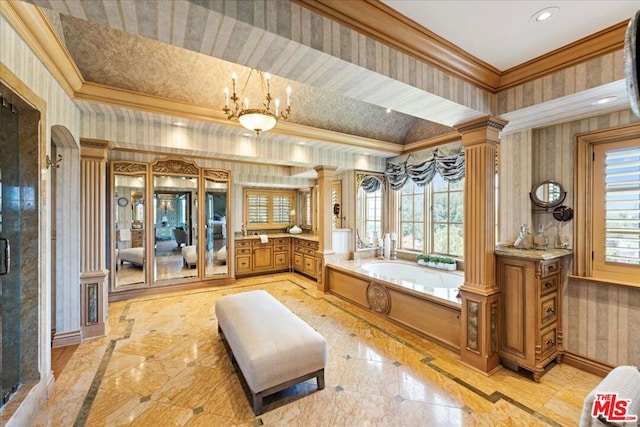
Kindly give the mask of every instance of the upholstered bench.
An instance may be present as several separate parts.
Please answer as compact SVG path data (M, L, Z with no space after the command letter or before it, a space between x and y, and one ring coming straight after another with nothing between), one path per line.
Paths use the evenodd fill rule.
M257 290L222 297L215 303L215 312L218 322L218 331L226 341L251 391L253 398L253 411L257 415L262 413L262 401L264 397L315 377L319 391L324 388L324 370L327 356L325 339L321 335L272 296L264 290Z
M189 268L195 267L197 262L197 253L195 244L194 245L186 246L182 248L182 253L184 265L185 265Z

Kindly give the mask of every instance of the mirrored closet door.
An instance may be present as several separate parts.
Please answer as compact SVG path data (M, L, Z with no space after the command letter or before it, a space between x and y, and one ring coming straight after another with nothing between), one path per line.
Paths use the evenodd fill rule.
M113 275L111 292L119 292L134 289L185 284L203 280L230 278L230 271L227 258L229 203L230 174L228 170L199 168L195 163L178 159L163 159L151 164L121 161L112 162L113 223L112 228L112 267Z

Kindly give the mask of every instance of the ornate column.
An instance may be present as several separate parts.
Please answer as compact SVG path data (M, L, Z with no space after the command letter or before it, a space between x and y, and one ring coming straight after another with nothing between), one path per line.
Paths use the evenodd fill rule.
M107 211L109 207L107 201L107 154L112 147L109 141L81 139L81 241L81 270L80 274L81 298L81 328L83 339L104 336L107 331L108 305L108 282L109 272L106 268L106 253Z
M496 155L499 142L499 133L507 122L491 117L485 117L455 126L461 135L465 154L464 223L465 228L464 240L465 280L461 288L462 306L461 359L464 363L485 373L491 374L499 368L500 292L495 280L495 210L496 206L495 191Z
M327 262L334 254L332 240L333 235L332 222L332 188L335 172L337 168L332 166L319 166L315 168L318 175L318 224L319 246L316 258L317 260L317 284L319 290L326 291L324 283L324 279L325 275L324 268Z

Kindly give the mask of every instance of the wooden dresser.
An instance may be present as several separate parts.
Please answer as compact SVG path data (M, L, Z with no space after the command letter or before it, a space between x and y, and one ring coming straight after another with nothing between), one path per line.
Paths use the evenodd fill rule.
M566 250L535 251L531 250L505 249L496 251L496 279L501 291L501 316L500 355L502 364L511 369L523 368L532 372L534 381L538 382L546 365L555 360L561 361L562 353L562 286L566 273L563 275L563 266L571 252Z

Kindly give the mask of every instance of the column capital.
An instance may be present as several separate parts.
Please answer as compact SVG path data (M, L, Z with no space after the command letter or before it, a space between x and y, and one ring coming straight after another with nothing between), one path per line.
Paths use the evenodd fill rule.
M321 165L319 166L315 166L314 169L319 175L321 172L325 174L329 174L332 176L334 175L338 167L334 166Z
M111 141L105 140L85 138L80 138L81 158L86 159L107 160L107 156L109 151L113 149L113 145Z
M490 116L486 116L480 118L458 124L453 126L456 131L462 135L469 132L476 131L483 128L491 128L496 129L500 131L507 125L508 121L496 117Z

